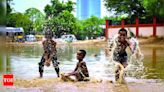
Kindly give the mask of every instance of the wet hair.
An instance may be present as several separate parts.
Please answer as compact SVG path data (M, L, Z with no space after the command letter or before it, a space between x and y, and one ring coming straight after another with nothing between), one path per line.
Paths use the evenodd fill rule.
M122 30L122 32L126 32L127 35L127 30L123 28L121 28L118 32L119 34Z
M85 58L86 52L85 50L79 50L83 55Z

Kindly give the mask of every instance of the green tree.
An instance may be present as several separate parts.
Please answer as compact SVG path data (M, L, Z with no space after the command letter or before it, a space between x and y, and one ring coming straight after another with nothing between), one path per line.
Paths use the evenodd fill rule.
M0 0L0 25L3 26L1 25L5 26L6 18L7 16L8 18L8 16L12 11L11 5L12 1L13 0Z
M46 14L46 23L45 25L49 28L53 30L58 37L65 33L73 33L73 31L77 30L75 29L76 23L75 24L76 20L76 19L71 13L73 10L73 5L76 3L73 3L73 2L69 0L69 1L65 3L61 2L58 0L51 0L51 5L47 5L44 10Z
M148 14L148 15L152 16L163 17L164 15L164 0L142 0L142 3Z
M91 37L95 38L101 36L103 33L103 29L102 31L101 25L105 24L105 18L101 19L96 17L97 16L91 16L91 17L85 20L76 20L76 27L75 25L77 31L72 32L75 34L78 39L85 39L87 36L90 40Z
M0 0L0 26L4 25L2 26L4 26L5 22L5 5L4 0Z
M74 10L73 7L73 6L75 3L70 0L67 1L69 2L63 3L62 1L62 3L58 0L51 0L51 4L53 5L46 5L44 10L46 14L47 19L48 17L52 17L60 15L58 14L66 10L70 12L72 12Z
M74 29L75 29L77 30L73 30L73 34L75 35L78 40L82 40L85 39L86 35L87 37L87 33L84 29L83 31L84 27L83 22L85 21L81 20L77 20L77 18L75 24Z
M69 0L68 1L66 4L66 9L70 12L72 12L74 10L73 6L75 3Z
M128 16L133 17L140 17L144 16L146 12L144 7L143 6L141 2L143 0L103 0L105 1L105 5L108 10L111 11L115 11L116 13L116 15L128 14Z
M70 12L66 10L64 11L57 16L56 17L52 17L49 21L48 19L48 25L47 26L54 31L57 36L59 36L65 33L69 33L72 34L75 29L76 31L76 22L75 24L76 20L77 19L73 16L74 15L70 13Z
M31 27L31 23L32 23L27 16L26 16L21 13L12 13L8 15L6 23L6 26L11 27L23 27L23 30L24 28L25 33L29 33Z
M87 32L88 33L86 33L89 38L93 37L94 38L100 36L103 32L101 27L99 26L104 23L101 21L102 20L94 16L91 16L91 17L85 20L83 24L84 25L84 29L83 30Z
M43 25L45 21L45 17L44 14L37 9L35 8L30 8L26 10L24 15L26 15L32 22L32 26L34 31L38 32L42 32L43 30Z
M12 11L11 4L13 0L6 0L7 10L7 15L11 13Z

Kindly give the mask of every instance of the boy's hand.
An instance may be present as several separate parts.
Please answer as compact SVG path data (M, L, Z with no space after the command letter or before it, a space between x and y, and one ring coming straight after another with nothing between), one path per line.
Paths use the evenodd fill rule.
M73 72L66 74L69 76L77 74L75 73L77 72Z
M71 75L72 74L68 73L64 75L67 77Z
M129 39L125 39L129 45L131 45L131 41L130 43Z

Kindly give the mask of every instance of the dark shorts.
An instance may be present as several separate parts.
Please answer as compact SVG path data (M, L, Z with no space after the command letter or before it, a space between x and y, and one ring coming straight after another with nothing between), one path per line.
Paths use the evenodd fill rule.
M126 52L123 53L115 52L113 54L113 60L117 62L120 62L122 65L123 62L127 62L128 57Z

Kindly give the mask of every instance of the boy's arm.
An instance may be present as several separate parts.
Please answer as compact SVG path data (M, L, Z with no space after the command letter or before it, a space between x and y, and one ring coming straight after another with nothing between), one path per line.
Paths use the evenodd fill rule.
M133 55L134 51L132 49L132 44L127 38L126 40L129 48Z
M117 46L117 38L114 38L113 43L113 47L111 48L111 52L115 51L114 50Z
M67 76L75 75L78 68L78 64L77 64L73 72L67 74Z
M126 39L126 41L129 47L131 44L131 43L129 39Z
M131 47L130 45L128 46L130 50L132 53L133 55L134 52Z
M45 41L42 42L42 43L44 51L45 51L46 47L45 44L46 46Z
M73 72L72 73L77 71L78 67L78 63L77 63L75 68Z

